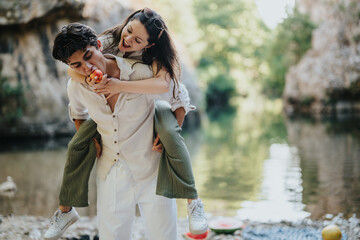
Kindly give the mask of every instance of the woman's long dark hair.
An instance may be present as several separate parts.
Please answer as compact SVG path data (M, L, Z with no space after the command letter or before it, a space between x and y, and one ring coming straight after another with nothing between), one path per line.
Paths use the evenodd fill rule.
M114 49L117 49L121 38L121 34L125 26L131 21L136 19L140 21L144 26L149 34L148 43L154 45L144 50L142 57L142 61L146 64L151 65L155 61L157 65L157 74L164 67L170 75L171 79L173 79L177 85L180 78L180 66L178 58L177 53L172 40L169 34L168 29L165 23L161 17L154 11L148 8L143 8L145 9L138 10L129 15L122 24L119 25L105 31L101 35L112 34L114 42L104 49L104 52L114 53Z

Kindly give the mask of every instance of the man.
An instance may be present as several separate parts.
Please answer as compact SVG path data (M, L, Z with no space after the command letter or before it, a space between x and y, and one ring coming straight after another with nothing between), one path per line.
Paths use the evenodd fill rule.
M69 106L71 117L77 126L89 116L97 123L97 129L101 136L102 142L102 154L97 163L97 193L98 203L97 207L99 223L99 239L130 239L132 226L135 215L135 205L138 204L141 214L144 218L145 225L149 239L157 240L177 239L176 224L176 200L167 198L155 194L156 184L159 162L159 153L152 151L153 139L154 96L130 93L123 93L115 95L108 99L93 92L89 86L70 80L68 84ZM109 55L104 56L100 51L101 43L97 40L96 33L90 28L84 25L75 23L67 26L57 35L54 45L54 57L66 63L79 73L87 76L96 69L100 70L110 78L120 78L126 80L150 78L154 75L149 66Z

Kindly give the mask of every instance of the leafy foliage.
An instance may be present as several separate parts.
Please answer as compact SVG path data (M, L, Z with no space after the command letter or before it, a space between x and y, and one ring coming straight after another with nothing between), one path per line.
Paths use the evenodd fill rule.
M6 78L0 75L0 123L3 124L9 125L13 123L22 116L25 104L25 100L23 94L23 89L21 85L18 85L14 87L9 84Z
M218 75L210 81L207 87L206 96L208 107L209 108L214 108L215 111L221 110L228 105L229 101L231 97L235 96L236 93L234 83L234 79L231 78L227 76L222 75ZM220 109L216 108L220 107Z
M273 39L269 42L268 49L267 59L270 69L269 77L264 80L263 87L264 91L268 96L275 97L281 96L285 83L285 76L290 66L295 65L311 46L312 31L317 27L312 23L307 15L301 14L295 7L293 13L288 14L288 16L276 29Z
M187 0L176 2L165 0L160 0L153 3L154 6L166 20L171 30L175 31L190 52L197 69L198 78L206 90L205 98L208 112L212 110L226 109L233 103L232 98L239 96L249 96L263 92L268 96L277 98L281 96L285 82L285 75L291 65L296 64L311 46L311 34L315 26L306 15L301 14L296 9L289 11L288 16L276 29L270 30L261 19L254 1L250 0ZM182 48L178 48L180 56Z
M255 2L246 0L224 0L220 2L215 0L194 0L194 11L198 24L198 28L200 32L199 41L203 43L200 52L197 69L201 80L207 85L206 96L206 101L208 106L208 110L214 109L216 111L229 105L232 97L237 96L238 88L244 87L239 84L241 76L250 81L255 80L260 76L258 71L259 67L264 60L264 55L261 49L268 34L268 30L257 15ZM241 92L247 91L242 89ZM242 73L239 77L239 72Z

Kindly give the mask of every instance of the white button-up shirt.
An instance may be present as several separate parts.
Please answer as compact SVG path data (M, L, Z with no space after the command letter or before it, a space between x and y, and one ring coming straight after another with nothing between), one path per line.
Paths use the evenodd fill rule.
M127 93L120 93L113 112L107 102L104 96L100 96L93 92L89 86L73 81L70 79L68 83L69 111L71 119L86 119L90 116L97 124L97 129L102 138L102 154L97 163L97 173L100 178L105 179L113 164L118 161L122 164L129 174L131 179L135 182L148 182L154 180L157 176L160 154L152 150L154 125L154 99L159 97L159 95ZM153 73L150 66L139 63L132 64L138 60L125 59L112 56L116 61L121 72L122 80L139 80L153 77Z

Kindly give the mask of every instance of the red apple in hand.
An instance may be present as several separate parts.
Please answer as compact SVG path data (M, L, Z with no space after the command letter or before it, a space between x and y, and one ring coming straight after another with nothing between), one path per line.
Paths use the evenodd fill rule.
M90 75L90 79L93 80L95 80L95 83L97 83L101 82L103 75L103 73L99 70L94 70Z

